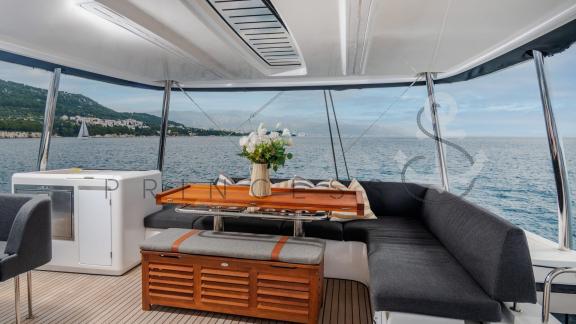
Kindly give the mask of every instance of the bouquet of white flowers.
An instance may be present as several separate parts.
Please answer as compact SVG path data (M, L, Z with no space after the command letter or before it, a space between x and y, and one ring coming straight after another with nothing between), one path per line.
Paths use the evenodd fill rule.
M242 137L240 140L240 145L243 151L238 155L245 157L252 162L256 164L266 164L267 168L271 168L275 171L277 171L279 167L284 166L286 160L293 157L292 153L286 152L286 147L293 146L292 137L289 129L285 128L282 133L275 131L268 132L264 125L260 124L256 132L252 132L247 136Z

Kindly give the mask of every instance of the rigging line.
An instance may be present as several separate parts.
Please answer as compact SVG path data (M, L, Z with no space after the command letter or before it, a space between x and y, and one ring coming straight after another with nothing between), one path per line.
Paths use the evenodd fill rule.
M344 149L338 121L337 116L335 110L333 99L332 92L331 90L328 90L328 92L332 109L333 114L336 128L339 140L341 150L346 173L348 180L351 180L350 176L346 158L346 155Z
M192 102L194 106L196 106L209 121L216 126L216 129L222 131L226 132L210 115L186 92L181 86L178 82L175 82L176 85L183 94ZM230 138L231 133L229 131L228 136L224 136L231 144L236 145L238 144Z
M241 124L238 128L238 129L242 129L242 128L245 124L250 123L253 118L265 109L277 99L283 92L284 91L280 91L272 97L258 109L250 115L248 119Z
M325 105L327 117L328 126L330 137L331 147L335 172L336 176L336 180L339 180L337 164L336 159L334 144L332 131L330 119L328 104L328 102L326 94L326 90L323 90Z
M360 139L364 137L369 130L382 118L383 118L386 113L409 91L422 77L422 75L420 75L397 97L390 104L378 117L378 118L371 123L348 147L346 151L347 152L351 150Z
M200 105L182 88L179 83L176 83L181 92L198 108L210 122L211 122L220 130L224 130L224 128L223 128L213 119L211 117L208 113L206 113L204 109L202 109Z

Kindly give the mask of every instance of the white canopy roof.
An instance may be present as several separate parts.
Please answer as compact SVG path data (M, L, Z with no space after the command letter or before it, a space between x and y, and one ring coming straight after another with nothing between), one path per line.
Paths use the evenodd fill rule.
M438 78L449 77L466 71L535 39L576 18L576 0L433 0L100 0L19 0L0 2L0 50L72 68L146 85L160 85L162 80L176 80L184 87L248 87L299 86L411 82L422 72L438 72ZM269 44L271 36L285 37L282 44ZM297 63L279 65L272 62Z

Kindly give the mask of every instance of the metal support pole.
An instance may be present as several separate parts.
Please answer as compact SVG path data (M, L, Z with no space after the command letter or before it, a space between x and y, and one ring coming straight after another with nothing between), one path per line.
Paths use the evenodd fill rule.
M550 315L551 290L554 279L558 276L563 274L570 273L576 274L576 268L556 268L549 273L546 277L544 281L543 297L542 302L542 323L548 324Z
M43 128L40 145L37 163L37 171L45 171L47 167L51 136L52 136L55 113L57 101L61 69L56 67L53 72L53 75L48 88L43 124Z
M558 226L559 248L562 250L568 250L572 248L572 220L569 184L567 174L562 142L559 136L553 111L547 83L543 55L540 51L532 51L536 69L546 128L554 174L557 192L558 208Z
M27 273L27 287L28 307L28 319L32 319L34 318L33 314L32 303L32 273L33 272L29 271Z
M298 219L301 215L302 217L302 211L296 211L295 214L296 214L296 218L293 221L293 236L296 237L304 237L305 235L303 227L303 221L299 219Z
M170 99L171 89L173 81L167 80L165 83L163 100L162 113L162 117L160 135L160 139L157 164L157 169L161 171L163 170L164 159L166 138L168 130L169 113Z
M513 302L513 304L510 308L510 310L514 311L515 312L521 312L521 309L519 307L517 302Z
M15 299L15 316L16 322L17 324L21 323L20 303L20 280L19 275L18 275L14 277Z
M441 178L443 189L446 191L450 191L447 168L445 152L444 151L444 145L442 142L441 128L440 126L437 108L439 108L435 98L434 89L434 82L432 77L432 73L426 72L425 74L429 105L430 107L432 123L437 149Z
M337 180L339 180L339 177L337 164L335 152L333 136L330 118L328 105L328 101L327 97L326 90L323 90L325 105L326 110L328 127L329 131L331 146L333 161L335 171L336 179Z
M214 217L213 215L213 231L216 232L220 232L224 230L223 218L220 216L215 215Z
M214 209L213 224L213 231L215 232L219 232L224 231L224 225L223 218L220 214L220 209L219 207L215 207Z

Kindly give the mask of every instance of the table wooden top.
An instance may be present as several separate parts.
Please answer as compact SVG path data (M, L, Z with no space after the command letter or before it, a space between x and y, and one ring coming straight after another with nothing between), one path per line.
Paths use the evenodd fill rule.
M364 203L361 191L346 191L323 189L303 189L281 188L272 188L272 195L265 197L254 197L249 195L249 187L236 185L226 186L217 186L209 184L189 184L184 186L176 188L157 194L156 199L157 204L182 204L198 206L227 207L255 207L284 210L320 211L354 212L359 216L364 216Z

